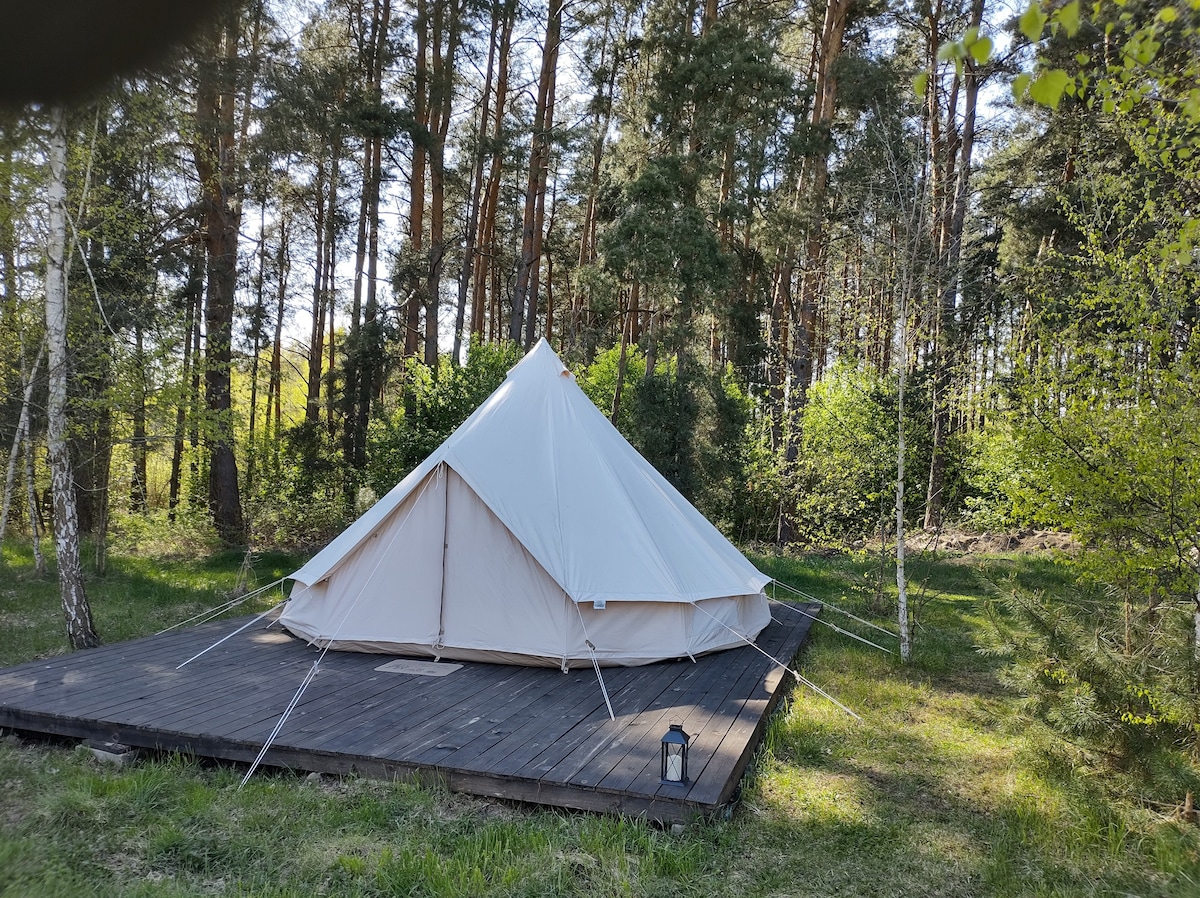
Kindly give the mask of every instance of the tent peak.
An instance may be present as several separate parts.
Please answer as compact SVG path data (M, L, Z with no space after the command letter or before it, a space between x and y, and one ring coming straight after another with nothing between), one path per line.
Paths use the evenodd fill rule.
M539 339L520 361L507 374L508 379L527 376L540 377L546 377L550 375L558 375L573 378L573 374L563 363L544 337Z

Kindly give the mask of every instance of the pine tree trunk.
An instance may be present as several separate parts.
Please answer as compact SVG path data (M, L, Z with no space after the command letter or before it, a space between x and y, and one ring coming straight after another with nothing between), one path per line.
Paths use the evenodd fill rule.
M15 313L17 300L17 280L15 214L0 214L0 283L3 292L0 296L0 322L9 321ZM0 121L0 209L15 210L13 191L14 154L13 149L14 141L10 134L11 123Z
M313 425L320 419L321 377L325 335L324 328L328 295L325 281L326 241L327 237L326 216L334 211L331 207L327 212L327 193L333 188L326 183L327 171L323 160L319 160L314 177L316 198L314 220L314 255L317 261L312 293L312 313L307 370L305 422Z
M841 53L851 0L828 0L818 46L814 104L811 121L818 148L806 157L800 192L814 216L806 234L798 302L793 307L792 389L797 395L795 407L803 407L814 378L819 302L823 283L825 246L824 233L824 209L827 190L830 143L829 133L835 117L838 91L836 65Z
M513 0L502 0L502 19L500 35L491 145L492 156L480 214L479 239L480 250L476 255L472 312L472 335L485 336L485 321L488 325L487 336L493 340L498 339L500 320L496 307L499 297L496 232L496 219L499 212L499 195L503 172L503 144L505 111L507 104L510 48L517 12L517 3Z
M620 351L617 375L610 415L610 421L615 428L618 423L624 384L626 378L629 336L633 329L632 318L628 316L621 330L620 345ZM631 286L630 313L634 315L637 306L640 283L635 280Z
M425 183L428 152L424 141L430 125L428 95L429 72L428 59L428 35L429 21L426 0L416 0L413 29L416 39L414 85L412 159L409 196L409 254L414 261L420 257L424 246ZM415 356L422 343L420 336L420 315L426 304L422 295L423 281L417 273L410 279L409 294L406 298L407 308L405 338L405 357Z
M269 477L277 477L279 473L279 455L282 441L281 424L282 358L282 336L288 278L284 276L287 254L283 240L280 242L277 266L281 273L277 285L275 315L269 370L267 404L264 421L265 441L269 447L267 454ZM306 405L306 421L317 422L308 418Z
M545 211L545 196L548 177L550 142L553 120L557 66L560 40L563 0L550 0L547 15L538 92L535 109L522 227L522 243L512 304L509 339L520 343L524 331L526 349L532 346L537 310L538 269L540 265Z
M825 257L824 220L830 147L830 130L836 113L838 89L835 68L843 46L851 0L827 0L820 33L815 36L812 58L814 97L808 121L814 148L804 156L793 202L806 206L811 216L801 246L785 245L776 278L772 310L777 361L774 389L773 436L783 447L783 469L789 476L799 456L800 420L814 376L817 353L820 296L822 291ZM794 540L795 499L785 493L779 505L777 524L777 541L782 545ZM800 270L798 287L795 283L797 266Z
M501 6L494 2L492 9L492 16L485 76L480 101L480 114L476 138L475 163L471 171L468 191L469 197L466 213L466 229L464 239L463 256L459 274L457 303L452 358L454 364L460 365L462 361L461 355L471 277L474 267L481 200L482 196L485 156L483 142L490 119L490 99L492 94L496 52L501 20Z
M241 186L238 181L235 109L238 95L235 77L237 58L236 14L231 21L218 22L208 40L209 57L201 61L196 94L196 118L200 138L193 152L202 195L200 200L207 253L205 321L205 398L208 415L207 441L209 452L208 502L215 527L222 540L231 545L243 545L247 537L239 490L232 417L232 335L237 277L237 252L241 215Z
M965 87L963 121L958 145L957 164L953 162L953 152L948 152L947 175L957 169L952 203L947 204L948 217L944 231L944 244L941 261L944 284L939 300L933 395L933 421L930 470L926 500L925 530L941 529L943 518L946 464L951 423L949 396L951 366L957 362L956 301L960 280L961 249L970 177L980 76L974 60L969 57L964 63ZM973 0L969 27L978 28L982 20L983 0ZM947 112L948 120L953 120L956 110L952 105ZM952 103L957 106L957 89Z
M250 383L250 396L248 422L245 483L249 493L254 496L258 474L258 441L260 437L258 425L259 391L259 375L262 351L266 348L264 344L264 324L266 320L266 199L264 194L260 207L258 250L258 269L255 288L255 306L253 314ZM286 244L287 215L280 218L280 246Z
M71 461L67 441L67 387L69 375L69 361L67 345L66 246L66 168L67 140L64 110L56 106L49 109L51 130L49 144L50 178L47 191L49 202L49 225L45 288L46 316L46 340L48 348L48 452L52 484L57 562L61 596L68 638L73 649L90 648L99 644L84 585L80 556L80 534Z
M460 0L434 0L435 16L431 31L433 68L430 86L430 135L429 158L430 186L430 237L427 275L424 291L425 303L425 362L436 374L438 349L438 325L442 272L447 251L444 238L445 200L445 148L451 116L454 91L455 61L461 33Z
M904 410L906 371L904 351L900 353L901 362L898 373L898 419L896 504L896 578L898 598L899 648L902 662L908 662L911 655L911 648L905 563L905 505L904 498L905 476L905 433ZM900 325L900 343L903 348L907 338L905 311L902 305Z
M344 144L344 135L340 124L330 145L332 158L325 224L324 252L319 264L322 272L323 302L327 316L326 362L325 371L331 375L336 371L338 348L336 326L337 291L336 286L337 248L337 218L341 156ZM337 404L332 384L327 384L325 392L326 430L331 440L336 432L335 415ZM280 434L279 419L279 404L282 396L277 391L276 400L276 434Z

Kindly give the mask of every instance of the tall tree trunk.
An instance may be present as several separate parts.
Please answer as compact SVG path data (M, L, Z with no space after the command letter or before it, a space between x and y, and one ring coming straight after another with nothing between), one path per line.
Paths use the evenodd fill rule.
M538 271L542 252L546 186L548 178L550 143L552 129L563 4L564 0L549 0L538 92L535 109L522 227L522 243L512 304L509 339L516 343L521 340L523 327L526 349L532 346L537 310Z
M356 440L355 431L361 379L364 282L368 249L368 230L369 182L372 165L373 144L369 139L364 142L364 181L360 192L351 306L347 338L345 342L345 363L343 373L343 399L344 413L342 441L343 445L343 456L347 464L352 465Z
M188 413L189 477L189 489L188 502L191 507L198 510L205 505L206 484L202 493L201 473L204 469L201 451L201 417L203 365L201 350L202 341L203 287L201 282L197 296L190 337L191 341L191 377ZM202 268L207 269L205 252L201 261Z
M134 513L146 513L148 504L147 474L148 441L146 427L146 364L143 335L140 323L135 322L133 327L135 340L133 376L135 380L134 388L135 392L132 413L132 432L130 446L132 461L132 472L130 488L130 510Z
M508 97L510 50L517 11L517 0L500 0L502 12L501 28L497 55L499 59L495 90L494 117L491 135L491 161L480 214L479 237L480 252L476 254L472 311L472 334L483 338L485 321L489 326L487 334L489 339L498 339L500 321L495 309L499 296L496 230L496 220L499 213L499 196L503 173L503 145L505 112Z
M322 303L327 317L326 336L326 363L325 370L331 381L325 385L326 430L331 440L335 433L335 412L337 405L333 380L337 365L336 307L337 303L336 279L337 257L340 164L345 138L343 126L339 123L336 127L330 146L331 163L324 219L323 255L318 259L322 294ZM281 396L277 393L277 411ZM319 381L322 372L318 370L317 375ZM276 432L278 436L279 428L277 419ZM313 424L318 419L314 415Z
M433 68L430 86L430 134L429 157L430 187L430 244L426 283L424 289L426 306L425 363L436 372L438 348L438 323L442 273L446 252L444 235L445 201L445 148L451 116L454 92L455 62L461 35L461 0L435 0L435 13L432 31Z
M480 114L476 136L475 159L470 176L462 261L459 274L457 303L452 356L453 363L457 365L462 363L461 355L471 277L474 267L485 159L484 139L490 120L490 102L493 86L496 53L501 21L501 4L493 1L491 26L488 43L488 53L484 82L480 98Z
M207 258L205 318L205 361L204 372L209 460L208 500L213 522L221 539L231 545L244 545L247 535L243 517L234 444L231 383L232 359L232 334L237 276L237 253L241 211L236 118L237 90L238 35L236 11L217 21L206 41L206 58L201 62L196 92L198 140L193 152L199 181Z
M316 196L314 224L316 270L313 283L312 298L312 312L307 371L305 421L315 425L320 419L321 378L325 336L326 305L329 295L326 289L326 242L328 231L325 218L334 211L327 208L327 195L332 188L326 183L327 175L324 160L319 160L314 177Z
M266 320L266 199L264 194L260 207L258 258L258 268L255 290L255 305L252 321L252 343L250 381L250 396L247 441L247 461L245 483L252 496L255 492L258 472L258 442L260 438L258 425L259 389L259 375L262 351L266 348L264 340L264 327ZM286 245L287 214L280 218L280 246ZM283 279L281 271L279 277Z
M202 264L203 248L198 242L193 248L189 265L189 275L186 296L185 334L181 375L181 382L186 383L193 379L195 360L192 352L194 332L199 310L202 288ZM168 492L168 519L173 523L176 518L176 511L181 493L182 470L189 405L194 401L195 387L189 394L182 391L177 406L172 448L172 458Z
M351 463L358 470L366 467L366 435L372 404L379 390L382 377L382 332L378 317L378 275L381 189L383 173L382 163L383 133L377 129L370 137L371 150L364 189L368 191L366 205L367 210L368 248L362 353L366 356L361 367L354 450ZM382 87L387 37L390 26L391 0L376 0L372 25L371 89L373 102L382 108L383 100Z
M428 58L428 36L429 20L426 0L416 0L413 30L416 37L413 114L414 120L412 140L413 152L410 178L409 217L409 254L414 261L420 258L424 245L425 182L428 153L429 116L428 87L430 76ZM409 283L409 294L406 299L405 357L415 356L421 343L419 324L421 312L426 304L422 295L424 284L418 273L414 273Z
M45 277L46 333L49 384L47 410L48 428L48 454L52 482L56 551L61 597L68 639L75 650L99 645L84 585L80 556L80 531L76 505L72 468L67 439L67 393L69 374L69 359L67 345L66 246L66 176L67 136L63 108L55 106L49 110L51 131L49 142L50 178L47 191L49 205L48 246Z
M279 473L279 462L281 442L282 336L289 268L288 257L284 241L281 241L278 249L277 264L280 274L277 285L274 326L269 367L268 394L264 425L264 430L267 435L265 441L269 446L269 460L270 476L277 477ZM316 420L308 418L306 405L306 421L316 424Z
M10 134L15 122L0 120L0 209L10 210L0 216L0 287L3 291L0 301L0 325L8 326L16 312L17 292L15 209L13 187L14 137Z
M800 193L804 198L813 216L806 233L798 301L793 307L792 389L797 393L796 407L803 407L813 379L819 305L824 271L825 238L824 231L824 209L827 190L831 127L835 117L838 91L836 65L841 53L851 0L828 0L818 43L814 103L810 121L818 149L805 157Z
M773 430L784 445L784 469L790 472L799 455L800 419L813 379L818 333L818 315L825 257L824 221L831 129L837 109L836 64L842 50L851 0L827 0L820 33L815 37L812 61L815 99L808 119L813 149L803 157L794 200L805 204L811 216L804 233L803 259L797 259L800 249L789 242L784 248L776 279L773 312L780 368L774 394L778 402ZM786 494L780 504L776 536L782 545L794 539L795 500ZM793 291L797 263L800 268L798 294Z
M599 52L599 65L609 74L592 103L593 113L589 175L584 215L581 225L577 269L594 263L597 257L596 244L598 230L601 175L605 148L608 141L618 72L616 43L618 39L612 32L615 18L611 17L605 23L604 39ZM577 340L587 299L583 287L573 290L570 312L563 341L571 345ZM638 330L636 320L630 333L631 342L637 343ZM620 25L622 32L628 26L626 18Z
M610 421L615 427L618 423L624 384L627 372L628 351L629 338L635 331L635 323L636 318L640 285L640 281L634 280L630 289L629 310L621 330L620 343L620 351L617 375L610 415Z
M957 163L953 158L953 144L948 149L947 174L957 168L952 197L942 218L945 223L939 266L943 285L939 296L933 386L933 420L930 469L926 499L925 530L941 529L943 521L946 465L951 424L949 397L951 369L958 361L959 346L956 324L956 300L959 288L962 241L970 179L980 75L975 61L969 56L964 62L963 120L957 143ZM983 0L973 0L968 27L979 28L982 19ZM957 88L947 112L947 121L953 123L957 113Z
M45 574L46 567L44 555L41 548L41 530L39 518L35 485L34 452L34 445L31 435L27 432L25 436L24 447L25 477L30 529L31 545L35 563L35 571L40 576Z
M382 176L383 132L377 127L365 135L362 191L360 200L353 299L349 337L345 346L345 415L343 435L343 456L352 472L364 469L366 462L366 433L372 407L382 375L382 336L378 318L378 300L379 212ZM382 111L382 82L385 63L385 51L391 11L390 0L374 0L369 28L363 46L371 104ZM357 477L352 474L345 482L346 500L351 503L357 487Z
M15 481L17 460L23 440L28 454L30 442L28 438L30 431L30 411L37 375L45 355L45 343L41 342L32 366L25 378L21 409L7 466L2 508L0 506L0 543L2 543L6 532L11 505L12 493Z

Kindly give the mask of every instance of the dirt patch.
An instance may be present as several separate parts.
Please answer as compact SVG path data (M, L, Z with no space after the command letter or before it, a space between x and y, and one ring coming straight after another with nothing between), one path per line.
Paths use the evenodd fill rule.
M1071 534L1051 531L1023 530L1010 533L971 533L962 531L944 530L940 532L915 531L906 536L906 543L912 550L972 554L1021 553L1025 554L1061 552L1071 554L1078 550L1079 544Z
M933 552L954 555L979 554L1075 554L1082 547L1073 535L1056 531L1028 530L1000 533L980 533L958 530L926 531L914 528L905 533L906 547L910 553ZM769 543L754 543L746 547L750 550L765 555L835 559L850 553L865 551L876 554L881 551L879 537L860 539L839 544L816 544L794 543L783 548ZM882 551L889 552L894 551L894 534L889 534Z

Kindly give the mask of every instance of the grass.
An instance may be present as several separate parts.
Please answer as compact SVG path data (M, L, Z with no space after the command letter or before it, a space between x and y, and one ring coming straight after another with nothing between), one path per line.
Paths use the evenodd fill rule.
M297 569L301 562L297 557L277 552L259 553L251 557L252 567L247 576L241 571L245 555L240 551L225 551L190 559L172 558L137 552L110 555L104 576L89 575L86 587L97 631L105 642L117 642L153 633L214 607L227 599L239 585L251 589L270 583ZM41 578L35 574L32 552L28 545L9 540L0 549L0 667L30 659L68 652L57 581L52 571ZM247 612L278 600L278 593L243 607Z
M995 661L976 652L986 578L1010 574L1031 587L1050 588L1070 581L1070 566L1053 558L915 559L909 567L920 606L914 661L910 666L818 626L802 662L804 674L864 716L860 724L800 688L773 719L742 801L731 819L671 834L637 821L541 809L396 783L263 772L238 792L241 769L179 757L154 758L127 770L102 766L80 747L0 739L0 896L393 896L1026 896L1194 896L1200 893L1200 837L1196 830L1111 796L1102 785L1041 753L996 679ZM107 576L88 583L101 633L108 642L153 631L217 603L237 583L240 554L188 560L131 555L114 557ZM55 584L30 578L31 558L10 543L0 559L0 663L64 651ZM876 595L877 560L845 557L757 559L763 570L860 614L886 614L888 594ZM254 574L264 584L295 566L296 558L258 556Z

